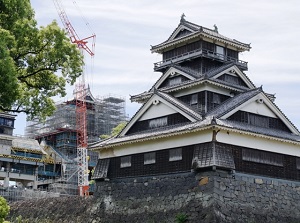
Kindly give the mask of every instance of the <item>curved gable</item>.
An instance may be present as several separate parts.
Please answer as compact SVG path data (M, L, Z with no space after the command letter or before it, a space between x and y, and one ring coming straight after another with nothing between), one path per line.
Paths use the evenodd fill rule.
M155 84L153 87L157 89L164 87L169 86L177 85L188 80L193 80L197 79L193 76L174 67L172 67L167 70Z

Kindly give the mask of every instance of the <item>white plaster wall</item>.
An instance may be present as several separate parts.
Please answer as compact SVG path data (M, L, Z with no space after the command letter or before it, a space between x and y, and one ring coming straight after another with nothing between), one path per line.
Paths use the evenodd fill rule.
M250 103L241 108L240 110L250 112L252 113L266 116L276 118L276 115L263 103L258 103L255 101L254 101Z
M250 135L243 134L239 133L229 132L222 130L217 134L217 141L220 142L245 147L262 150L272 152L278 153L295 156L299 156L300 158L300 145L292 144L293 143L283 142L279 141L265 138L257 137Z
M144 120L155 118L172 114L177 113L179 113L178 112L161 102L159 104L155 105L153 105L150 107L148 109L141 117L139 120L141 121Z
M119 147L107 149L100 152L100 158L107 158L127 155L128 154L134 154L159 150L171 148L184 146L201 143L208 142L212 140L212 131L210 130L200 132L196 132L180 135L167 138L152 140L136 143L124 145Z

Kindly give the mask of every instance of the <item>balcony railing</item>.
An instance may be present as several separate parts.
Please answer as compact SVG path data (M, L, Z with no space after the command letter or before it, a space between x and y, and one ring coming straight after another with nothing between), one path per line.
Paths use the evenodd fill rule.
M247 62L228 56L221 54L205 49L200 48L195 50L182 54L176 56L156 63L154 63L154 70L160 70L160 69L170 65L170 64L175 63L181 62L185 60L189 60L200 56L215 60L217 60L223 62L234 62L238 66L245 70L247 70Z

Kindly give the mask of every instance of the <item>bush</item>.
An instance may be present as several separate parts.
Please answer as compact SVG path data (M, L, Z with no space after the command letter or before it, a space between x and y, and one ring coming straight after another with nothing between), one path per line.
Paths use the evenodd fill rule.
M9 213L10 209L9 205L7 203L6 199L1 196L0 197L0 223L3 223L5 219Z

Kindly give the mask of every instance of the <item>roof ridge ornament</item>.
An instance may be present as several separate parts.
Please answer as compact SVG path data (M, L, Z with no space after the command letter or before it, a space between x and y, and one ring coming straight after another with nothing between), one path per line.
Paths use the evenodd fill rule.
M182 13L180 21L180 23L184 23L186 21L184 17L186 17L184 13Z
M217 34L218 32L218 28L216 24L214 24L214 30Z

